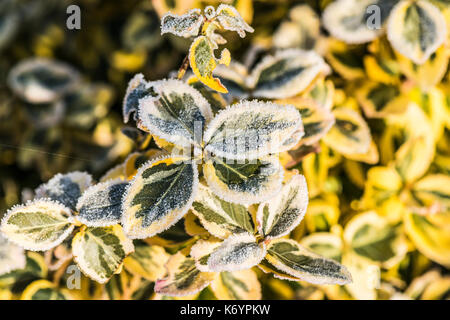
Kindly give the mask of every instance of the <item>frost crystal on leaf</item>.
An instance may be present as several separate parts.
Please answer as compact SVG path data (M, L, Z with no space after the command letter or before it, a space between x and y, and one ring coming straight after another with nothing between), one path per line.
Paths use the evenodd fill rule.
M163 16L161 22L161 34L170 33L183 37L187 38L198 35L201 26L204 20L204 18L201 13L200 9L194 9L183 15L175 15L170 12Z
M254 29L246 23L237 10L233 6L222 4L217 8L217 15L216 13L217 18L221 25L225 30L236 31L242 39L246 36L245 31L252 33Z
M139 104L139 100L148 96L156 96L151 82L145 81L144 76L140 73L134 76L129 82L123 102L123 115L124 123L128 123L130 115L134 112L134 119L137 120L137 115Z
M4 274L17 269L23 269L26 264L26 259L25 254L23 248L17 245L10 242L0 233L0 275Z

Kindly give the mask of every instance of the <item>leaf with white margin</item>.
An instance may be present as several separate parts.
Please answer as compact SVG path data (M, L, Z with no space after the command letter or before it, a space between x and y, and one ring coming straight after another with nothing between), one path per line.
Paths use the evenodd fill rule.
M207 86L219 92L224 93L228 92L227 88L223 86L219 79L213 77L213 72L217 65L218 64L223 64L227 66L229 65L231 59L230 52L226 49L222 50L220 59L217 59L214 54L214 50L216 46L207 36L199 36L192 43L189 50L189 61L193 72L198 79Z
M277 239L270 242L267 248L267 254L265 258L270 264L292 276L301 280L316 284L346 284L352 281L351 275L345 267L334 260L328 259L314 253L299 245L296 241L288 239Z
M126 256L134 251L134 247L132 241L126 237L120 224L108 227L88 227L84 226L75 236L72 241L72 250L75 261L83 273L90 278L100 283L106 283L120 268Z
M256 217L257 220L259 233L266 239L272 239L281 237L288 234L291 231L299 224L305 215L308 203L308 194L306 180L303 175L295 175L285 184L277 195L264 202L259 205Z
M171 296L182 296L191 295L200 291L209 285L216 275L210 272L202 272L196 268L194 259L186 257L181 253L179 252L172 256L166 264L167 275L165 279L157 280L155 287L155 292L161 294Z
M332 259L339 262L341 261L344 245L341 237L331 233L323 232L317 232L304 237L301 239L300 244L310 250L327 258Z
M437 7L427 1L420 0L418 1L409 1L403 0L396 5L390 14L387 25L387 36L393 48L417 64L424 64L428 59L444 42L446 38L446 22L444 16Z
M47 199L39 199L24 205L16 206L10 209L3 218L0 230L9 240L22 247L28 250L39 251L44 251L53 248L59 244L70 235L74 227L71 221L71 210L58 203Z
M129 271L134 274L138 275L152 282L153 282L165 275L165 268L164 266L170 257L170 255L165 251L163 247L155 245L150 245L144 243L140 244L135 244L135 251L124 259L124 267Z
M123 115L124 123L128 123L130 115L134 112L134 120L137 120L137 116L139 107L139 100L147 96L156 96L151 82L147 82L144 78L143 74L139 73L134 76L129 82L123 102Z
M445 174L431 174L426 176L419 181L415 182L411 190L413 194L415 199L423 205L430 206L438 206L441 212L445 212L450 210L450 176Z
M292 136L285 140L281 146L279 150L280 154L282 152L288 151L292 149L298 145L302 139L302 138L305 134L303 126L302 127L296 130L292 135Z
M246 23L237 10L232 6L224 4L220 4L216 11L216 18L225 30L234 31L238 33L241 38L244 38L246 35L245 31L252 33L254 29Z
M198 270L205 272L212 272L208 266L208 260L212 252L220 246L221 246L222 242L218 241L206 240L199 240L191 247L190 256L195 260L195 264Z
M222 300L260 300L262 296L261 291L261 285L257 278L257 274L253 270L249 269L250 270L244 270L229 272L221 272L217 278L211 283L211 288L217 299Z
M223 200L244 205L248 205L260 202L275 195L280 190L283 177L283 168L276 155L272 155L253 160L234 160L222 159L218 157L206 160L203 166L203 171L204 177L208 185L215 194Z
M323 141L331 148L342 154L357 154L366 153L369 149L371 141L372 140L370 130L364 118L357 112L352 109L344 107L340 107L333 110L333 113L335 117L335 124L323 138Z
M325 9L322 16L322 20L325 28L336 38L351 44L357 44L371 41L378 37L383 31L381 28L370 28L368 26L370 15L368 18L367 8L372 5L377 5L377 2L386 3L382 8L386 10L380 10L380 27L381 25L387 17L395 1L358 0L340 0L330 3Z
M17 269L24 269L26 264L26 258L25 253L23 248L19 246L14 244L6 239L6 238L0 234L0 275L5 274Z
M296 95L307 89L320 74L326 74L330 71L329 67L325 62L322 57L313 51L307 51L299 49L289 49L278 51L274 56L267 56L257 65L256 65L247 81L247 86L253 89L253 96L274 99L288 98Z
M122 224L127 235L133 239L140 239L150 237L167 229L181 219L191 206L198 188L198 176L197 165L189 159L164 157L159 159L149 161L140 168L130 184L124 195L122 207L123 211L122 220Z
M254 159L265 156L270 153L277 153L285 140L289 138L302 124L299 112L292 106L282 106L272 103L253 100L254 101L242 101L227 108L216 115L214 119L210 122L204 135L205 150L212 153L216 156L232 159L242 160L247 159Z
M57 288L57 285L47 280L42 279L38 280L32 282L24 289L20 298L22 300L72 300L72 298L68 291L63 289L61 290Z
M57 174L46 183L39 186L35 191L35 199L46 198L56 201L72 210L76 210L76 205L79 198L82 194L92 183L92 176L85 172L74 171L66 174Z
M94 227L108 226L120 223L122 214L122 197L129 183L120 179L116 179L97 184L87 189L78 200L77 209L78 214L75 218L87 226Z
M252 219L245 206L231 202L227 202L217 196L206 186L200 183L197 196L192 206L192 209L195 214L199 218L202 225L213 235L219 238L224 239L233 234L247 231L253 233L254 229Z
M72 90L78 85L80 76L78 72L70 66L64 63L58 61L45 58L30 58L22 61L13 67L8 76L8 84L14 92L22 98L31 103L49 103L55 101L68 92Z
M248 233L243 233L241 234L233 235L224 240L221 245L214 250L209 257L207 263L208 269L215 272L230 271L235 271L248 269L260 263L266 254L266 247L264 243L257 243L255 236Z
M399 235L394 226L390 225L387 220L377 215L377 212L369 211L371 212L362 213L355 216L347 223L344 233L344 240L356 254L377 263L381 263L388 268L391 267L403 259L408 249L403 237Z
M161 19L161 34L170 33L179 36L187 38L198 35L201 26L204 20L203 16L200 9L192 9L187 13L183 15L176 15L169 12L164 15Z
M249 90L246 85L246 79L248 76L248 71L246 67L240 63L236 61L232 60L228 66L220 65L215 68L213 73L221 82L227 89L230 96L239 98L244 99L249 97Z
M157 96L153 97L149 96L139 100L139 119L148 131L167 141L171 142L179 146L189 146L192 144L199 144L204 128L213 116L210 105L204 97L196 90L189 85L179 80L171 79L169 80L164 80L153 83L153 88Z

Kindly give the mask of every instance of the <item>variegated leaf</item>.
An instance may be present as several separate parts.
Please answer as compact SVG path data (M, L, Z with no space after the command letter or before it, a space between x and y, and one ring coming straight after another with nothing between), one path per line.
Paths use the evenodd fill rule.
M366 212L358 215L352 218L345 227L344 237L345 241L349 244L355 253L374 262L382 263L387 266L392 266L403 258L407 251L407 246L402 237L398 235L396 230L392 225L388 224L386 220L380 217L374 212Z
M132 241L126 237L120 224L108 227L83 227L75 236L72 241L72 251L76 262L80 269L86 276L100 283L105 283L119 270L126 256L134 251L134 247Z
M152 85L157 96L155 97L149 96L139 101L139 118L142 122L142 124L150 132L168 141L180 146L189 146L192 144L200 144L201 134L205 126L212 117L212 112L209 104L205 98L196 90L187 84L179 80L170 79L156 82Z
M363 54L360 52L359 47L350 46L345 43L332 38L328 39L326 56L327 62L329 62L333 70L347 80L353 80L362 78L366 77L366 70L364 69L363 58Z
M224 201L213 193L210 188L200 183L198 193L192 207L194 212L198 217L205 228L213 235L219 238L224 239L231 235L236 233L247 232L254 233L254 228L252 219L245 206L238 204Z
M18 245L28 250L39 251L44 251L52 248L56 246L69 236L75 226L71 222L71 211L67 208L60 204L47 199L39 199L24 205L16 206L10 209L3 218L0 229L7 238Z
M246 34L245 33L246 31L251 33L255 30L247 24L236 9L232 6L224 4L220 4L216 11L216 18L224 29L237 32L241 38L244 38Z
M313 83L317 76L328 73L330 68L319 55L313 51L305 51L298 49L289 49L277 52L274 56L266 56L253 70L250 76L247 80L247 86L253 89L253 96L267 98L288 98L300 93Z
M446 24L445 19L439 9L429 2L421 0L417 1L412 1L402 0L393 9L389 17L387 25L387 36L393 48L417 64L422 64L442 45L446 38Z
M24 290L21 296L20 300L72 300L71 295L67 291L59 290L55 284L47 280L36 280L27 286Z
M246 79L248 76L248 72L247 68L243 65L236 61L232 60L228 66L219 65L215 68L213 73L228 90L228 96L244 99L249 97L249 90L246 85Z
M214 54L215 44L212 42L205 36L198 36L193 42L189 50L189 61L193 72L198 79L207 86L219 92L224 93L228 92L227 88L223 86L219 79L213 77L213 72L217 65L218 64L222 64L229 65L231 57L228 49L224 49L221 53L220 59L217 59Z
M450 211L450 176L443 174L431 174L433 175L428 175L414 184L411 191L413 192L414 198L419 200L422 205L430 206L434 206L440 209L438 211L442 213Z
M22 61L11 70L8 76L8 83L12 90L19 96L31 103L47 103L54 102L66 93L74 89L79 84L79 73L67 64L54 60L43 58L31 58Z
M255 237L248 233L243 233L241 234L233 235L229 237L218 247L210 254L207 263L208 269L215 272L230 271L235 271L248 269L258 264L264 257L266 253L266 247L264 243L257 243Z
M276 239L271 242L267 249L267 255L265 259L272 265L291 276L301 280L316 284L346 284L352 281L351 275L345 267L333 260L325 258L306 249L293 240L287 239Z
M183 158L173 158L166 157L148 162L140 168L124 195L123 202L123 209L122 224L127 235L132 239L150 237L167 229L178 221L190 208L194 199L198 186L198 176L197 167L195 163Z
M202 14L200 9L192 9L187 13L183 15L175 15L169 12L164 15L161 20L161 34L170 33L183 37L187 38L198 35L200 28L204 21L204 18Z
M205 150L210 152L217 156L229 159L236 159L241 160L262 157L270 153L277 153L280 149L284 141L290 137L302 124L299 112L292 106L280 106L269 102L249 101L243 101L218 113L208 126L204 136L205 146Z
M206 86L194 76L190 78L189 78L187 82L190 85L195 89L200 92L203 97L207 100L211 107L213 114L215 114L226 107L227 103L221 93L217 92Z
M191 257L195 260L195 264L198 270L205 272L211 272L214 270L210 270L208 266L208 260L212 252L221 246L222 242L218 241L208 240L198 240L192 247L190 253Z
M58 202L72 210L75 210L78 199L81 195L92 183L92 177L88 173L84 172L75 171L67 174L58 174L56 175L46 183L39 186L35 191L35 199L48 198Z
M232 160L217 158L212 158L207 160L203 166L203 174L208 185L215 194L220 198L226 201L247 205L259 202L272 196L280 190L283 177L283 171L280 163L276 156L267 156L256 160Z
M340 262L342 257L343 247L344 247L342 239L338 236L331 233L321 232L317 232L302 238L300 244L315 253L319 254L324 257L330 259Z
M261 291L261 285L258 280L256 273L250 269L248 270L244 270L229 272L221 272L217 278L211 283L211 288L215 296L220 300L260 300L262 296Z
M17 269L21 269L25 268L26 262L26 258L25 253L23 248L10 242L0 233L0 275L5 274Z
M285 184L277 195L264 202L259 205L256 218L257 220L259 233L266 239L272 239L281 237L287 234L295 228L301 221L305 214L308 203L308 194L306 181L303 175L295 175Z
M139 100L148 96L156 96L156 92L155 94L152 83L145 81L143 74L139 73L134 76L129 82L123 102L123 115L124 123L128 123L130 115L134 113L134 120L137 120L137 116L139 107Z
M379 1L373 0L339 0L329 4L325 9L322 16L322 20L326 29L335 37L348 43L354 44L368 42L374 39L382 33L381 28L374 28L370 26L377 22L381 25L387 17L390 11L397 0L388 1L384 0ZM376 5L377 10L379 10L379 16L372 16L379 19L378 21L370 19L374 12L369 10L371 5ZM368 15L370 11L372 15Z
M191 295L200 291L209 285L216 275L210 272L202 272L197 269L193 258L188 258L179 252L172 256L166 264L167 276L163 279L157 281L155 285L155 292L161 294L169 296L182 296Z
M134 252L124 259L124 267L129 271L134 274L138 275L152 282L154 282L158 279L164 276L165 270L164 266L168 260L170 256L164 249L163 247L155 245L149 245L143 243L139 244L135 244L135 248Z
M119 179L99 183L87 189L78 200L77 209L78 214L75 218L87 226L96 227L113 225L119 223L120 223L122 214L122 197L129 183Z
M369 150L371 139L371 135L370 130L365 120L355 111L351 109L343 107L340 107L333 110L333 113L335 117L335 124L324 137L323 140L329 147L343 154L365 153Z

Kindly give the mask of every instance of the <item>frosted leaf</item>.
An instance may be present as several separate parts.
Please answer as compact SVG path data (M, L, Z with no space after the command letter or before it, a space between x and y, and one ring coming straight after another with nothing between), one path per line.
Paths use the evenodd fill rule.
M246 31L251 33L254 32L254 29L246 23L237 10L232 6L224 4L220 4L216 12L216 17L219 22L224 29L231 31L236 31L242 39L246 36Z
M17 269L21 269L25 268L26 260L25 253L23 248L10 242L0 233L0 275L4 274Z
M194 9L183 15L176 15L169 12L162 17L161 22L161 34L170 33L183 37L187 38L198 35L201 26L204 20L203 16L200 9Z
M262 201L275 195L280 190L283 177L283 169L279 161L277 156L266 156L255 160L235 161L231 161L227 159L215 158L208 159L203 166L203 174L208 185L215 194L220 198L226 201L247 205L253 204Z
M222 244L222 242L216 241L198 240L192 247L190 253L191 257L195 260L195 264L198 270L205 272L209 272L213 271L208 268L208 261L210 254Z
M272 239L281 237L288 234L291 231L299 224L305 215L308 203L308 194L306 181L304 175L295 175L285 184L277 195L264 202L259 205L257 213L257 220L259 233L266 239Z
M216 249L211 253L207 263L209 269L216 272L229 271L234 271L248 269L258 264L264 257L266 253L266 248L264 243L257 243L255 237L248 233L241 233L243 234L233 235L228 238Z
M229 65L230 66L219 65L215 68L213 73L221 82L228 90L228 95L235 98L244 99L249 97L249 90L246 85L246 79L248 75L247 68L243 65L237 62L232 60Z
M125 257L134 251L133 242L126 237L120 225L116 225L108 227L88 227L84 226L74 237L72 243L72 250L75 261L83 273L90 278L100 283L105 283L113 276L120 267Z
M324 26L331 35L338 39L345 41L346 43L355 44L363 43L371 41L378 37L383 31L383 29L372 29L367 26L368 19L366 11L368 6L372 5L378 1L374 0L339 0L329 4L325 9L322 16L322 21ZM395 1L382 1L385 3L395 3ZM382 15L383 21L384 21L387 15Z
M216 15L216 12L213 6L207 6L204 10L204 14L207 19L209 20L213 19Z
M143 74L139 73L134 76L129 82L123 102L123 115L124 123L128 123L130 115L134 112L134 120L137 120L137 116L139 105L139 100L148 96L156 96L151 82L145 81Z
M244 270L229 272L221 272L217 278L211 283L211 288L217 299L222 300L260 300L262 296L261 289L261 285L258 279L256 272L250 269L248 270Z
M232 234L242 232L254 232L254 226L250 215L248 212L246 207L241 205L224 201L213 193L209 188L202 184L200 184L198 193L193 205L192 210L200 220L201 224L213 235L222 239L226 238Z
M272 103L253 100L254 101L242 101L218 113L208 126L204 136L204 140L206 145L205 150L210 152L217 156L229 159L236 159L241 160L262 157L270 153L277 153L285 140L291 136L302 124L299 112L292 106L282 106Z
M56 175L46 183L39 186L35 191L35 199L48 198L58 202L72 210L75 210L78 199L81 195L92 183L92 177L88 173L84 172L75 171L67 174L58 174Z
M316 284L337 284L344 285L352 282L352 276L344 266L333 260L325 258L317 254L312 252L301 246L296 241L289 239L277 239L270 242L267 248L267 254L262 264L268 263L289 276L280 276L284 279L300 281L301 280Z
M87 189L78 200L77 207L78 214L76 217L80 222L88 226L96 227L113 225L120 222L122 214L122 197L129 183L122 180L118 179L116 180L99 183Z
M139 107L139 118L147 129L152 133L165 140L173 143L179 146L188 146L198 143L199 136L212 117L211 107L205 98L196 90L187 84L179 80L162 80L154 83L154 87L157 97L148 97L140 100Z
M123 207L122 224L127 235L133 239L150 237L167 229L181 219L191 206L194 199L198 186L198 173L196 164L186 159L173 159L168 157L164 157L146 163L140 168L127 189L124 195L123 202Z
M44 58L30 58L22 61L13 68L8 75L8 84L15 93L25 100L31 103L49 103L55 101L68 92L74 89L79 84L79 73L67 64L57 61Z
M277 52L274 56L266 56L253 70L251 74L247 79L247 86L254 89L253 96L273 99L276 98L288 98L296 95L308 88L319 75L329 73L330 69L328 65L324 62L323 58L313 51L306 51L298 49L288 49Z
M167 275L165 278L158 280L155 284L155 292L161 294L172 296L183 296L195 294L209 285L216 275L210 272L202 272L197 269L193 258L188 258L179 252L172 256L166 264Z
M298 129L287 139L283 142L279 150L279 152L284 152L289 150L293 148L298 145L300 141L305 134L304 130L303 125Z
M15 206L6 213L2 220L0 230L9 240L22 247L28 250L39 251L44 251L55 247L71 234L74 226L71 222L71 213L69 209L58 203L47 199L40 199L27 203L24 205Z

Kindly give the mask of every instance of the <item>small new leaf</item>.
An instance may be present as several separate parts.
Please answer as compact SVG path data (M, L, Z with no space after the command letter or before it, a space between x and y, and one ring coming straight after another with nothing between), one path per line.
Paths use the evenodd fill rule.
M198 35L201 26L204 20L204 18L201 13L200 9L194 9L183 15L176 15L169 12L162 17L161 22L161 34L170 33L183 37L187 38Z

